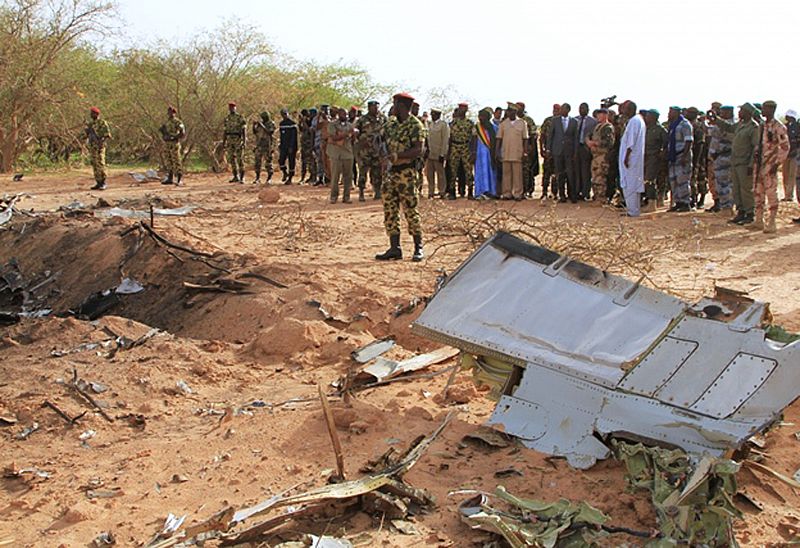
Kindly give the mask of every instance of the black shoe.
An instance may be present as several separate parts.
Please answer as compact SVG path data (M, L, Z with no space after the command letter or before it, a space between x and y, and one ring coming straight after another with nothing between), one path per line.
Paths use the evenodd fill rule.
M390 248L382 254L375 255L375 259L380 261L401 260L402 258L402 251L400 247L400 234L390 235Z
M754 223L754 214L752 213L746 213L740 221L736 223L736 224L740 226L743 226Z
M675 207L674 212L680 213L681 212L687 212L691 211L691 209L690 205L685 203L680 203L682 204L677 204Z
M558 203L567 203L567 199L566 197L562 197L558 199Z
M735 217L727 221L730 224L740 224L740 222L744 219L746 215L743 211L739 211Z
M721 211L721 209L718 204L715 203L712 207L706 209L705 212L708 213L717 213Z
M456 200L456 196L452 194L448 194L447 197L447 199L452 201Z
M792 223L796 224L800 224L800 217L792 219Z
M169 173L167 177L161 181L161 184L164 185L168 185L173 184L173 174L171 173Z
M424 256L422 241L422 237L419 235L414 236L414 252L412 256L412 262L419 262L423 260Z
M229 183L234 183L238 182L238 175L235 171L232 177L229 181Z
M107 187L105 181L99 181L90 189L95 190L105 190Z
M182 186L182 174L178 174L177 177L175 184L175 186Z

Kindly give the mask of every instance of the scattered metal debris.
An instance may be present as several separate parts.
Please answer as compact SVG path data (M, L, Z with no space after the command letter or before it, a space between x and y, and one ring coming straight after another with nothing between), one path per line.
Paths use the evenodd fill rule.
M121 295L127 295L136 294L141 292L145 290L145 287L138 282L130 278L125 277L122 281L114 290L116 294Z
M95 409L109 422L113 422L115 420L108 415L104 409L92 396L88 394L86 388L89 384L85 380L78 378L77 369L73 369L73 376L70 383L65 383L65 385L73 390Z
M479 427L478 429L465 435L462 439L465 441L472 441L480 443L493 448L506 448L510 446L509 436L490 428L484 427Z
M127 172L133 178L135 182L140 183L151 181L161 181L157 171L153 169L149 169L144 172Z
M427 303L429 299L428 297L422 297L416 296L411 299L405 304L400 304L396 305L392 314L396 318L409 313L413 312L418 306L423 305Z
M116 539L111 532L101 532L92 542L92 548L100 548L104 546L110 546L116 544Z
M18 440L25 440L29 438L33 433L39 430L39 425L37 422L33 422L31 425L24 428L18 433L16 434L15 438Z
M361 364L365 364L383 354L394 347L396 343L393 338L386 338L373 341L351 352L351 358Z
M98 209L94 211L95 216L104 218L113 217L120 217L134 219L149 219L151 214L159 216L186 216L198 207L190 204L179 208L155 208L145 211L115 207L104 209Z
M47 480L51 477L50 473L34 467L22 468L18 469L9 467L3 471L3 477L20 479L35 478L43 480Z
M739 293L718 287L714 298L703 301L700 309L676 298L629 281L501 232L482 245L446 282L413 325L412 332L458 348L487 363L491 359L502 362L496 382L502 384L500 401L488 422L519 438L530 448L567 458L571 465L585 469L611 454L599 437L622 435L672 444L694 454L720 456L778 420L780 412L800 395L800 371L792 365L800 361L800 342L786 344L769 338L770 315L766 304L752 301Z
M452 347L442 347L432 352L415 356L411 358L400 361L391 360L381 357L377 357L374 363L366 367L356 376L355 383L360 385L359 381L368 383L377 382L381 382L405 374L423 369L435 364L445 361L459 354L459 350Z
M181 379L176 382L176 386L179 391L187 395L193 394L192 390L189 386L184 380Z

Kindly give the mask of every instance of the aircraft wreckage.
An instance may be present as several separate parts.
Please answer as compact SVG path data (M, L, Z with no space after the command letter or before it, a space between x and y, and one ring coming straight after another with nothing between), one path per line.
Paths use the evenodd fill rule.
M449 278L411 328L415 333L461 349L463 361L475 368L476 381L492 385L499 400L488 424L521 439L530 448L568 459L574 467L587 468L611 454L603 440L611 435L681 448L689 453L719 456L775 422L783 409L800 395L800 344L780 329L781 337L773 335L768 304L750 300L740 293L718 288L714 297L691 304L529 243L506 233L498 233L476 250Z

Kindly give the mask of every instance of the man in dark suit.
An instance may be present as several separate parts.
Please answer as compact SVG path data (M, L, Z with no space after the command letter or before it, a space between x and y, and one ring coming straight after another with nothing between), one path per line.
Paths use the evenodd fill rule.
M578 190L576 186L575 167L578 139L578 125L575 119L568 116L572 106L565 102L561 107L560 116L554 117L551 125L549 143L550 148L549 152L554 161L554 169L558 183L559 201L564 204L568 198L572 203L576 203L578 199Z
M592 153L586 142L591 136L593 129L597 125L597 121L593 116L589 116L589 107L587 103L582 103L579 107L579 116L575 118L576 123L578 126L578 138L575 167L576 183L576 187L578 194L578 198L586 201L590 201L591 188L591 173Z

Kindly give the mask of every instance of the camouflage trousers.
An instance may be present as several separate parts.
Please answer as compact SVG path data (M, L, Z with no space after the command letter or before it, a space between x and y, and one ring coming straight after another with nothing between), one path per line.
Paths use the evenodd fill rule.
M555 172L555 165L552 156L549 155L544 158L542 168L542 197L546 197L548 193L548 189L550 189L551 194L556 194L556 186L554 178Z
M714 160L714 173L716 192L716 197L719 207L723 209L727 209L733 207L734 203L733 194L731 162L731 158L730 154L720 154Z
M605 200L607 191L607 184L609 169L610 167L606 152L598 152L593 155L591 163L591 181L592 193L595 200Z
M226 143L226 156L227 162L233 172L244 172L243 154L244 146L242 139L238 137L234 137L228 136Z
M707 183L709 192L714 200L717 201L717 195L716 182L715 175L713 167L713 161L710 157L707 161L707 167L706 171L707 175Z
M167 141L165 144L165 168L168 173L175 175L182 175L182 162L181 143L178 141Z
M418 210L417 173L413 165L396 172L390 171L383 183L382 191L384 214L384 223L387 235L400 235L400 210L402 207L408 226L409 234L413 236L422 236L420 215Z
M262 167L262 162L265 167L269 178L273 177L274 171L272 163L273 154L272 145L260 145L255 147L254 152L254 166L257 176L261 173Z
M474 178L473 167L470 158L469 145L453 145L450 150L448 164L449 177L451 182L452 187L449 194L455 194L455 188L459 167L462 167L465 175L466 181L458 181L458 191L459 195L463 196L467 194L467 188L471 194L474 184Z
M693 170L692 182L691 183L692 195L699 200L700 196L704 196L708 192L707 173L707 161L698 161L695 159Z
M690 163L670 163L668 169L668 175L672 199L675 204L684 204L689 205L691 200L691 185L692 167Z
M778 195L778 181L777 172L773 173L774 166L762 166L757 176L754 181L754 195L755 201L756 219L761 219L766 204L770 215L776 214L779 206Z
M106 169L106 148L103 144L102 146L89 146L90 158L94 176L96 182L104 182L107 176Z
M366 186L367 176L369 176L370 181L374 193L379 193L381 190L383 176L380 159L376 157L366 155L362 155L359 159L358 164L358 188L363 191Z
M301 177L305 178L305 175L308 174L310 179L314 180L316 179L317 167L313 144L304 144L301 148Z

